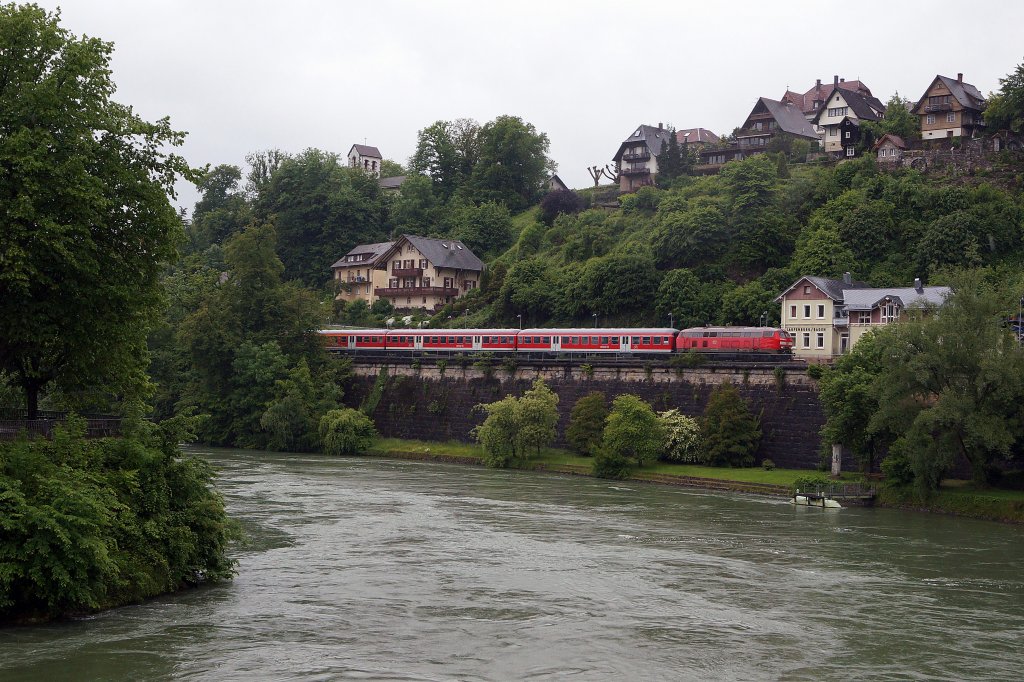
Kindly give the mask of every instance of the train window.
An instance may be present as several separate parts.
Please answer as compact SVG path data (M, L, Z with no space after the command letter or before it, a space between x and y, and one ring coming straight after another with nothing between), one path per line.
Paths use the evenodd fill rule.
M543 338L543 343L546 344L550 344L551 340L551 337L546 336L544 337Z
M571 344L576 345L580 344L579 343L579 337L575 336L571 337Z
M707 331L706 336L713 338L718 337L719 333L717 332L708 332Z
M489 336L484 336L482 342L485 343L491 343L491 337Z
M653 337L653 344L656 345L662 345L662 337Z
M599 337L595 336L591 337L590 338L590 344L593 345L599 345Z
M456 343L456 338L454 337L448 337L448 344L450 344L451 345Z
M640 341L640 337L631 337L631 343L634 345L639 345Z
M566 346L569 342L569 337L565 336L561 336L561 344Z
M772 331L765 331L762 333L762 337L769 338L773 337L774 332Z
M601 337L600 342L603 345L607 345L609 342L609 337Z
M615 345L617 345L620 343L619 338L620 337L614 336L612 337L611 338L611 343Z
M433 336L431 337L430 338L430 343L433 344L438 344L438 338L440 337Z
M642 337L642 341L643 345L650 345L651 341L650 337L646 336Z
M464 337L460 336L458 337L456 337L456 343L460 344L464 343Z

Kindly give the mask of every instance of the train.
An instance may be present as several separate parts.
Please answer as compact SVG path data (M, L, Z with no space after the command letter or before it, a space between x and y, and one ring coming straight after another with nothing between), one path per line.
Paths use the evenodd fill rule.
M320 330L328 350L334 352L383 351L399 353L477 352L570 355L626 354L631 355L660 355L682 352L791 354L795 340L785 329L771 327L717 327L709 326L679 330L672 328L610 328L460 329L364 329Z

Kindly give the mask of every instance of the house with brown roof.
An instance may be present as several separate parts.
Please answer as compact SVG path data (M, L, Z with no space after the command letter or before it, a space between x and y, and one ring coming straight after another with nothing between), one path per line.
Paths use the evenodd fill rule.
M849 81L836 75L833 80L832 86L822 83L822 79L817 79L815 85L803 94L798 93L787 89L780 101L787 102L798 107L809 121L813 119L824 105L830 92L836 87L846 91L852 91L867 97L873 97L870 89L862 82L858 80Z
M987 101L975 86L964 82L962 73L958 73L956 80L937 74L911 112L919 116L922 142L948 140L955 137L972 138L984 130L984 120L982 116Z
M378 148L366 145L353 144L347 156L350 168L360 168L366 173L375 177L379 178L382 158L381 154Z
M860 139L860 122L865 121L878 121L883 118L885 107L878 99L855 90L841 88L837 76L833 87L810 122L822 134L823 148L825 152L833 155L851 157L855 155L856 146Z
M695 128L676 130L676 138L679 145L697 145L689 148L699 150L708 145L720 144L721 140L719 136L706 128Z
M872 150L876 155L877 162L884 164L896 164L900 163L907 148L906 142L899 136L888 133L886 133L874 143Z
M332 265L333 278L338 291L336 300L348 302L363 300L370 306L376 299L375 288L387 285L387 277L385 272L376 268L377 263L382 254L392 246L395 242L388 242L357 245Z
M657 157L662 152L662 146L667 143L671 131L660 123L655 127L642 124L621 144L613 158L619 178L621 192L631 192L647 185L653 185L658 172Z

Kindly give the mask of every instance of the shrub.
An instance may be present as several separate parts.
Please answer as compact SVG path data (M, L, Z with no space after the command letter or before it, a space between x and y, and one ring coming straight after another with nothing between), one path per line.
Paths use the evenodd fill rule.
M608 450L604 448L598 448L594 456L592 472L597 478L614 479L620 480L628 477L632 469L632 462L620 454Z
M327 412L320 420L319 429L323 452L330 455L355 455L364 452L371 446L377 435L373 422L368 416L358 410L343 408Z
M731 384L724 384L713 391L704 413L702 427L709 460L715 466L753 466L754 456L760 443L761 432L758 420L752 414L737 388Z
M600 443L602 438L605 421L608 415L608 408L604 393L597 391L593 391L578 400L572 409L566 431L566 439L574 451L582 455L593 456Z
M594 474L603 477L611 470L639 466L656 459L661 451L664 443L664 432L658 416L648 404L635 395L624 394L615 398L612 404L612 408L606 420L600 451L594 462Z
M897 486L905 486L911 484L914 479L914 472L910 461L905 452L900 447L895 447L888 456L883 459L880 466L884 478L887 483Z
M761 462L762 468L766 471L773 471L776 467L775 463L770 459L766 458Z
M665 440L661 458L666 461L682 463L705 463L703 457L703 443L699 421L691 417L684 415L677 410L673 409L660 413L659 418L665 434Z
M498 401L478 406L487 413L484 423L474 429L474 435L484 448L483 462L488 466L502 468L521 464L528 460L531 447L538 453L542 447L549 444L555 439L558 416L557 408L558 396L548 388L543 380L537 380L531 388L520 398L509 396Z
M574 192L570 190L555 190L547 194L540 202L541 212L541 219L546 225L551 226L556 218L559 214L574 214L579 212L582 208L582 202L579 196Z

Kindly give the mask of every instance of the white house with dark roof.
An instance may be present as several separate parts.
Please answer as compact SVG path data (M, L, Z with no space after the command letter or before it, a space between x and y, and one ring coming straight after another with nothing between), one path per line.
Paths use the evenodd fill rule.
M375 288L374 293L376 298L386 298L398 309L424 308L428 310L436 310L478 287L485 265L462 241L403 235L382 252L375 266L386 275L383 285Z
M645 125L641 125L625 140L621 144L613 158L619 175L620 191L625 192L637 191L640 187L653 184L658 171L657 157L673 132L659 123L657 127Z
M925 287L916 279L913 287L898 288L870 288L865 283L853 281L848 272L841 280L808 276L799 279L775 300L781 304L781 326L794 337L794 356L812 361L827 361L848 351L865 334L875 328L897 321L903 311L914 309L926 309L940 306L951 293L950 287Z
M382 158L380 151L376 147L365 145L353 144L347 156L350 168L359 168L371 176L379 178L380 174Z
M883 118L885 107L877 98L863 94L855 90L840 88L838 80L810 123L822 132L824 152L835 155L854 156L853 150L859 139L859 124L863 121L878 121Z

